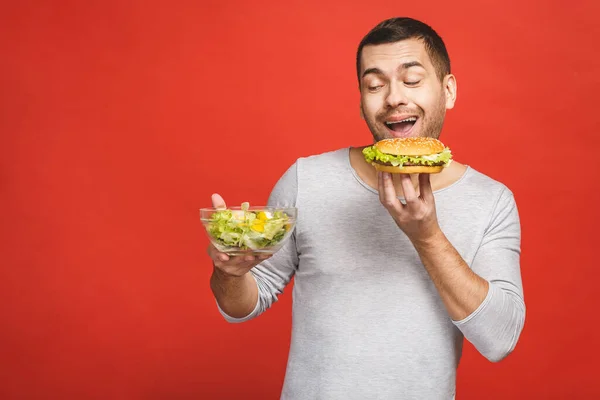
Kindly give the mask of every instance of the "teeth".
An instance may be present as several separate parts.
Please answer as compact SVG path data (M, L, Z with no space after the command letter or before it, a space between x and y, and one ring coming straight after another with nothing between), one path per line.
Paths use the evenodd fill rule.
M387 125L391 125L396 123L411 122L416 122L416 117L410 117L400 121L386 122Z

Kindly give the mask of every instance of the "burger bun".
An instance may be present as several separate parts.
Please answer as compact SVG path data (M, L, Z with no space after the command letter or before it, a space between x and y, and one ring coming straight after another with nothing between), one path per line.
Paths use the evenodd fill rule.
M377 171L393 173L400 174L415 174L426 173L433 174L442 172L445 166L405 166L401 167L397 166L385 165L373 162L372 165Z
M383 153L394 155L415 156L429 155L439 153L443 151L445 147L443 143L435 138L427 137L409 137L407 138L398 138L384 139L374 144L376 148Z

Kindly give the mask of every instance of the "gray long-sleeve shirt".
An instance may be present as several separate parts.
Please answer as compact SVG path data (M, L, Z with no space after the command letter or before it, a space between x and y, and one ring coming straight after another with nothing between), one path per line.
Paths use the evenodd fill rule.
M463 338L469 340L490 361L499 361L514 349L524 324L525 310L520 271L520 222L513 194L506 186L469 167L461 179L448 187L434 192L439 223L444 233L473 271L490 283L488 294L481 306L465 319L456 322L450 318L415 249L379 201L378 192L363 182L350 165L348 147L311 157L299 158L278 181L269 198L269 204L299 207L296 229L290 240L277 254L251 270L259 288L259 299L253 312L244 318L232 318L219 309L225 318L232 323L244 322L265 312L294 276L291 346L281 398L297 400L332 399L408 399L423 400L452 399L455 393L456 370L461 355Z

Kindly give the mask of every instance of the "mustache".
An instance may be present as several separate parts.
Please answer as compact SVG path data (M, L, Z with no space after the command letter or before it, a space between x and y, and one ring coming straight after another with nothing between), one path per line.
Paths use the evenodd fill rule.
M423 114L421 109L412 109L401 107L400 107L392 110L391 110L378 114L378 119L384 120L390 117L398 115L404 115L408 114L410 115L414 115L418 117L422 117Z

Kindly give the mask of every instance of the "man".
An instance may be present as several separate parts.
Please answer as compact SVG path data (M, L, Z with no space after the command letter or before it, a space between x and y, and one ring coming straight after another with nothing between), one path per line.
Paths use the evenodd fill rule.
M378 172L365 161L360 148L347 148L299 159L283 175L270 195L269 204L299 207L299 216L294 234L284 248L269 258L228 257L211 246L208 251L215 265L210 284L221 312L229 322L245 322L267 310L295 275L291 347L281 399L452 399L455 394L455 379L464 337L493 363L507 356L515 347L524 324L525 312L520 272L520 222L514 198L507 186L455 161L440 174L411 176ZM390 137L425 136L439 138L446 111L453 108L456 98L456 79L450 72L450 61L443 41L429 26L410 18L396 18L381 22L361 42L356 55L362 114L376 141ZM214 206L226 205L217 193L212 198Z

